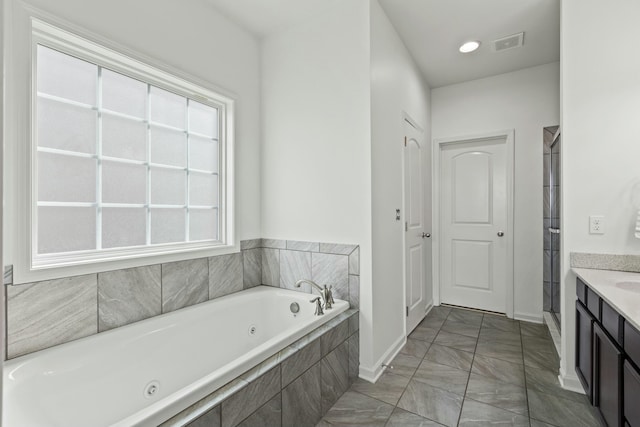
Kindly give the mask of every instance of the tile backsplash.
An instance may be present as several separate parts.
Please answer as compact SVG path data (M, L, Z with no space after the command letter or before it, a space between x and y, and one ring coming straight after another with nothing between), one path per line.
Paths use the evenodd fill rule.
M310 286L305 284L300 288L294 288L295 281L303 278L332 286L336 298L346 300L356 309L359 305L359 247L355 245L334 244L266 239L241 241L241 252L232 254L90 274L27 284L12 285L12 266L5 267L4 278L6 293L7 335L7 359L12 358L200 303L259 285L267 285L312 293Z

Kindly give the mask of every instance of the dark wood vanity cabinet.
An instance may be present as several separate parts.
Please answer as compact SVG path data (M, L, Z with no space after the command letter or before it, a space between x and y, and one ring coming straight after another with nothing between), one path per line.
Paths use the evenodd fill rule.
M576 372L584 388L590 402L593 403L592 396L592 339L594 319L582 302L576 300Z
M578 278L577 289L578 299L576 303L576 371L590 401L599 411L605 424L610 427L640 427L640 351L640 333L615 310L586 284Z
M624 354L617 344L615 343L598 323L594 323L593 328L593 381L592 402L594 406L598 408L606 424L611 427L623 426L623 415L622 408L623 404L622 391L622 370L624 358Z

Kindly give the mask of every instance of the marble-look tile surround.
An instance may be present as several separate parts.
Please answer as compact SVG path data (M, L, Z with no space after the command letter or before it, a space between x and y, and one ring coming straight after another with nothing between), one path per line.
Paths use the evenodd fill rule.
M267 285L292 289L296 279L307 278L322 284L333 284L335 297L350 301L352 307L359 307L359 248L354 245L347 245L265 239L242 241L240 253L118 270L32 283L13 285L12 269L9 265L3 270L6 293L7 333L6 358L9 359L203 302L258 285ZM302 291L312 292L309 286Z
M357 376L359 353L357 343L359 339L358 310L350 309L323 325L208 396L164 422L160 427L177 426L201 426L246 427L267 426L271 427L290 426L314 426L356 380Z
M337 244L269 239L256 239L240 242L243 255L244 287L248 288L259 285L267 285L311 293L315 293L307 283L298 288L293 287L296 281L303 278L312 280L320 285L333 285L333 294L335 298L349 301L352 308L359 308L359 276L360 272L359 249L358 245Z

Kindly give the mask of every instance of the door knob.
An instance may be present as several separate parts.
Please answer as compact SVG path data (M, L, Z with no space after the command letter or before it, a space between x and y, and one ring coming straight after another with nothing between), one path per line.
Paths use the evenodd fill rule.
M430 235L432 234L423 232L421 235L421 236L423 239L425 238L429 238L432 236Z
M504 232L500 231L496 234L500 237L503 237L504 236Z

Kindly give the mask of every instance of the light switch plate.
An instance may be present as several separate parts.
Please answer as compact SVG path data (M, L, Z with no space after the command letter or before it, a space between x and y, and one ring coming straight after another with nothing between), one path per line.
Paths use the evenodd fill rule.
M604 216L598 215L593 215L589 217L589 234L605 234L605 225Z

